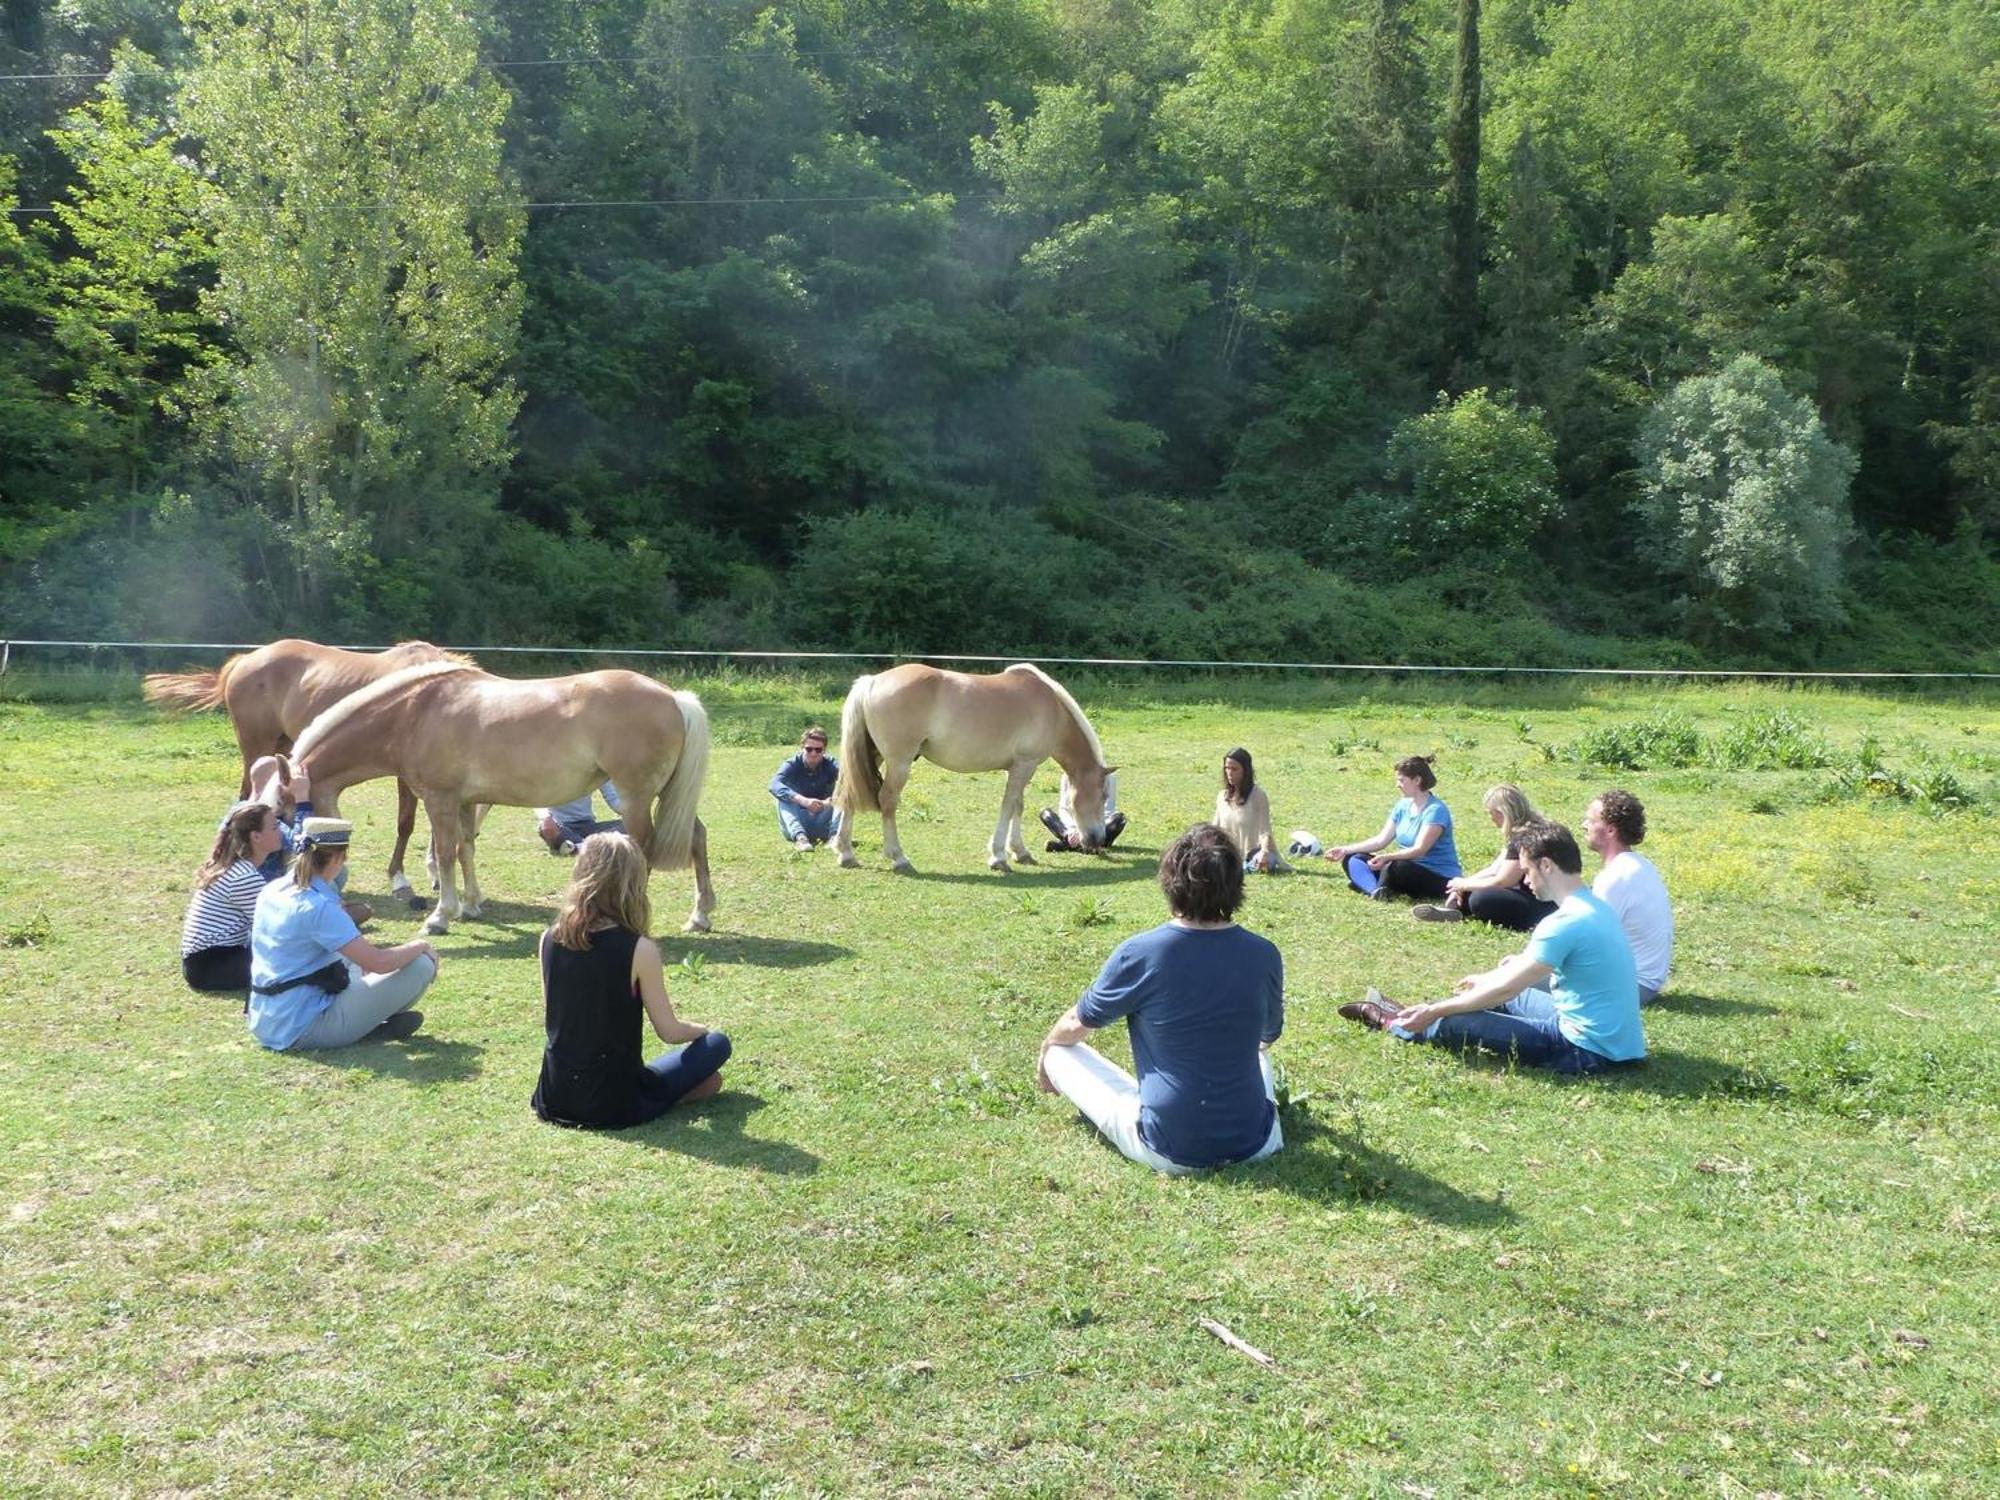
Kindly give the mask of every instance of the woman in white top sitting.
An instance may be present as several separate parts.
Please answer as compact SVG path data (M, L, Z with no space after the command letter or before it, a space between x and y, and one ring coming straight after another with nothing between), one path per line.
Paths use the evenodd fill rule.
M210 855L196 875L194 892L185 916L180 949L185 982L196 992L241 994L249 989L251 961L249 938L257 901L266 884L258 865L280 847L281 833L274 809L265 802L245 802L234 806L223 822Z
M1272 829L1272 819L1267 792L1256 783L1252 755L1240 746L1227 753L1222 764L1222 784L1217 797L1213 822L1229 836L1243 856L1245 872L1276 873L1290 868L1278 853Z

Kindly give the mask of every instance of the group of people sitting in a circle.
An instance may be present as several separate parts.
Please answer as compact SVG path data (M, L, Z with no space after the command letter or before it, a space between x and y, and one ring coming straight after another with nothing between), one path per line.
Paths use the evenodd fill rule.
M1405 1041L1488 1049L1564 1073L1594 1073L1645 1057L1640 1007L1658 996L1672 959L1673 917L1660 874L1635 848L1645 837L1645 810L1628 791L1608 790L1590 802L1582 827L1604 869L1586 886L1575 836L1538 814L1517 786L1495 785L1483 800L1504 844L1487 868L1465 875L1430 761L1415 756L1395 766L1400 797L1373 839L1323 850L1355 889L1379 900L1401 895L1433 898L1413 914L1426 921L1476 920L1533 934L1525 948L1434 1001L1399 1006L1374 988L1339 1014ZM1248 874L1290 870L1275 842L1269 796L1246 749L1225 756L1214 817L1171 842L1158 863L1170 920L1119 945L1083 996L1053 1026L1042 1043L1037 1083L1068 1098L1125 1155L1164 1171L1185 1172L1267 1157L1282 1147L1270 1050L1284 1029L1284 972L1276 946L1236 924ZM184 979L196 990L244 995L250 1032L271 1050L318 1049L413 1036L423 1024L415 1003L438 975L439 956L426 940L382 948L361 934L367 907L342 901L352 824L312 814L307 776L270 757L251 768L251 795L228 810L196 881L181 940ZM597 821L590 798L536 813L546 845L577 860L557 918L538 943L547 1039L532 1106L540 1118L563 1125L623 1129L719 1091L731 1044L723 1034L677 1017L666 991L661 950L649 935L648 861L617 821ZM838 829L830 798L838 770L816 725L770 782L783 836L806 851ZM1086 1045L1090 1033L1122 1017L1128 1024L1136 1078ZM1078 848L1073 803L1043 814L1053 850ZM648 1061L642 1039L646 1023L671 1050ZM1303 833L1291 852L1321 852Z

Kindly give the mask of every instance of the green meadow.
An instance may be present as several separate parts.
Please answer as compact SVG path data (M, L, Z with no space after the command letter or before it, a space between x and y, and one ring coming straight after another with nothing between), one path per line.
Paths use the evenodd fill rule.
M735 1040L721 1097L623 1135L544 1127L528 1110L542 1039L534 944L566 877L517 809L496 810L478 844L487 915L454 926L418 1038L321 1055L271 1055L248 1039L233 1002L184 990L175 947L192 874L235 787L234 747L219 716L179 721L14 673L0 702L0 1484L5 1494L1989 1496L2000 1492L2000 922L2000 698L1995 693L1128 677L1071 678L1116 764L1131 828L1117 850L995 875L982 862L1002 783L918 767L902 825L915 876L885 869L878 820L862 820L857 872L781 844L764 784L807 720L836 725L844 679L723 675L699 679L718 739L704 806L721 905L712 935L681 936L692 882L656 874L653 906L676 1006ZM1642 796L1680 921L1675 975L1647 1022L1651 1061L1615 1078L1569 1083L1387 1040L1335 1016L1368 985L1423 998L1519 944L1512 933L1428 925L1350 894L1329 866L1254 881L1242 920L1279 943L1288 971L1283 1153L1256 1167L1170 1180L1125 1162L1032 1082L1037 1040L1122 938L1163 918L1153 867L1161 843L1210 811L1222 752L1250 747L1280 830L1359 839L1382 822L1397 756L1434 751L1468 865L1494 853L1479 794L1506 778L1574 827L1595 790L1625 784ZM346 799L358 826L351 893L376 902L378 941L415 931L385 893L394 794L379 782ZM1266 1367L1210 1335L1207 1319L1271 1356ZM1034 780L1029 808L1054 801L1053 765Z

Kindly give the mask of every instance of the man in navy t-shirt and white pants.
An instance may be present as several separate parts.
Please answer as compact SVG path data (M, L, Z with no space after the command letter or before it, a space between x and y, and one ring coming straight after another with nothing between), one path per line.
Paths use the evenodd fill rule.
M1127 1157L1162 1171L1182 1173L1270 1156L1283 1146L1268 1049L1283 1032L1283 961L1274 943L1233 923L1244 892L1241 856L1221 829L1203 823L1182 836L1161 857L1159 877L1173 920L1121 943L1075 1006L1056 1022L1042 1044L1037 1084L1068 1099ZM1122 1017L1128 1022L1136 1079L1084 1043L1090 1032Z

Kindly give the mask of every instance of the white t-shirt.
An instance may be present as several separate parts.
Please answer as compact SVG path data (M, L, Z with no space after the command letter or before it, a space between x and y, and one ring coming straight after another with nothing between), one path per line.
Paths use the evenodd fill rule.
M1066 831L1080 833L1081 829L1076 816L1075 799L1076 791L1066 773L1060 778L1058 816ZM1116 799L1117 772L1107 775L1103 814L1107 821L1117 810Z
M1672 912L1667 890L1657 869L1646 857L1628 849L1607 862L1593 883L1592 890L1616 912L1631 946L1641 990L1657 993L1664 987L1671 965L1674 933Z

